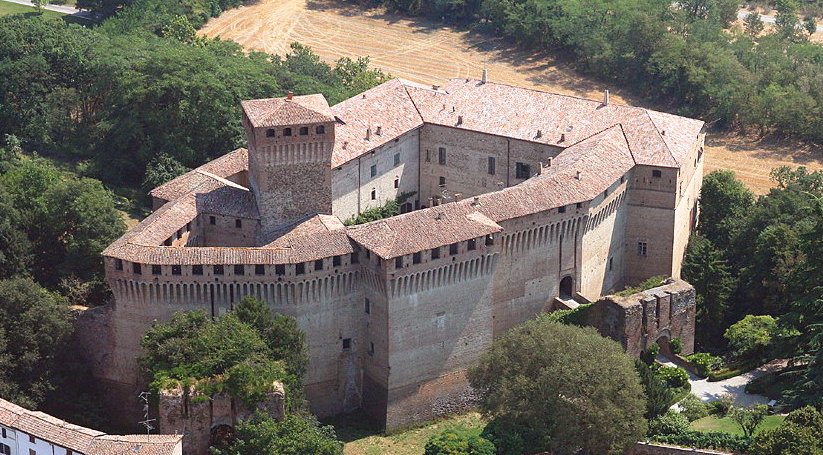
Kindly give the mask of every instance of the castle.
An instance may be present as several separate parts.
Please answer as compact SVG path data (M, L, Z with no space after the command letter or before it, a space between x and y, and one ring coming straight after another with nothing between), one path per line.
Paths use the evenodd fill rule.
M609 102L607 91L602 100L588 100L488 82L485 73L482 80L455 79L442 86L425 86L396 78L330 108L323 95L295 96L242 102L248 149L238 149L152 190L154 212L104 251L106 275L115 297L104 326L109 348L97 356L94 373L115 388L132 391L138 384L139 339L154 320L168 320L175 311L201 309L213 315L223 314L246 295L256 296L276 311L294 316L306 334L311 358L304 389L315 413L325 416L362 408L390 430L462 408L473 398L464 373L498 335L541 312L592 300L656 274L678 278L687 241L695 222L703 168L703 122ZM401 215L348 227L342 222L400 197Z

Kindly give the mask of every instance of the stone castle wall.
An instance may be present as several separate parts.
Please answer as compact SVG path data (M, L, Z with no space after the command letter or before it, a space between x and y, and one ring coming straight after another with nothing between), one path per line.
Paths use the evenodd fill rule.
M731 455L730 453L711 450L680 447L652 443L638 442L632 449L628 455Z

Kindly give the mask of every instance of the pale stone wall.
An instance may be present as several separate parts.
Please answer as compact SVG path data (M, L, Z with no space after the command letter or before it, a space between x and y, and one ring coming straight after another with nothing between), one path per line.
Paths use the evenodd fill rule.
M683 164L680 173L679 198L674 217L673 238L674 238L671 276L680 278L681 269L691 231L696 225L698 210L698 203L702 186L702 179L704 167L703 146L705 136L702 135L692 152Z
M617 181L609 189L608 194L602 194L590 204L594 205L589 211L585 232L582 240L581 285L580 293L588 300L595 300L601 296L619 288L623 283L623 276L626 248L625 242L626 224L628 216L628 207L626 203L626 183Z

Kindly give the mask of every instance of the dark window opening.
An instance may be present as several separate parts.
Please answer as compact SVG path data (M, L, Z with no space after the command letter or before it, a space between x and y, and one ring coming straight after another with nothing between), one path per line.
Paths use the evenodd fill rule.
M213 274L216 275L224 275L224 266L222 265L214 265L213 268Z
M235 227L238 228L242 228L242 220L238 219L236 219L235 222Z
M33 435L29 435L29 439L30 443L36 443L36 439Z
M272 138L276 136L276 132L275 129L267 129L266 132L266 137Z
M566 206L562 206L558 208L558 213L565 213L566 211Z
M621 184L624 183L625 179L625 177L623 176L620 177L620 182Z
M182 266L180 265L173 265L172 268L172 275L182 275Z
M652 177L657 178L661 178L662 176L662 171L660 170L653 170L652 173Z
M395 189L399 188L399 178L395 178L394 181L394 187Z
M290 128L284 128L283 132L283 136L292 136L292 129Z
M647 256L647 242L638 242L637 247L637 254L640 256Z
M345 351L347 351L351 349L351 338L344 338L342 341L342 349Z
M234 272L234 275L244 275L245 273L245 269L244 265L239 264L235 264L233 268Z
M304 136L309 134L309 130L308 127L300 127L299 130L299 135Z
M374 344L375 343L371 342L370 343L368 354L371 356L373 356L375 351Z
M201 265L193 265L192 268L192 275L203 275L203 266Z
M371 200L376 200L376 189L373 188L370 194Z
M395 258L395 268L398 269L402 268L403 266L403 257L401 256Z
M141 265L142 264L137 263L133 263L133 273L138 275L142 274Z
M603 194L604 200L608 195L608 189L606 189Z
M209 219L209 224L212 225L216 225L216 217L214 216L210 216Z
M421 254L420 252L416 252L414 253L413 254L413 264L417 264L421 263Z
M337 255L333 257L332 261L332 265L335 267L340 266L342 262L341 257L342 256Z
M353 252L350 256L350 262L353 264L359 264L359 253L357 252Z
M529 164L517 162L516 165L516 179L528 179L531 175L530 165Z
M115 259L115 269L119 271L122 271L123 269L123 261L120 259Z
M314 270L323 270L323 260L321 259L319 259L314 261Z
M438 149L438 163L441 165L446 165L446 150L443 146Z
M296 274L301 275L305 273L305 263L297 263L295 267Z
M165 246L171 246L172 244L172 240L170 237L163 242L164 247Z
M446 181L445 177L441 177L443 176L439 177L439 186L444 187L446 185Z
M152 265L151 270L152 275L161 275L162 271L161 266L159 265Z
M454 255L458 254L458 244L456 243L454 243L449 245L449 253L450 255Z
M431 259L439 259L440 257L440 249L438 248L433 248L431 251Z
M10 446L0 443L0 454L7 455L11 455L11 450ZM6 436L4 435L3 437L5 438ZM4 432L6 431L4 430L3 430Z
M325 134L325 126L324 125L320 125L315 128L316 134Z
M475 250L476 248L476 239L469 239L468 242L468 250L471 251Z
M394 155L394 166L396 166L400 165L400 154L398 153Z
M286 274L286 269L285 265L281 264L277 264L276 266L275 264L275 274L281 276L282 276Z
M488 246L493 246L494 244L494 236L492 235L487 235L485 238L485 245Z
M366 314L370 314L370 301L367 297L365 300L365 312Z
M262 264L256 264L255 267L255 274L258 275L265 275L265 266Z
M577 203L576 206L577 209L582 209L583 205L582 203Z
M375 165L371 165L370 170L370 175L371 177L375 177L377 174L377 168L376 163Z
M191 231L191 222L188 222L186 225L186 231Z
M487 173L491 175L495 175L496 173L496 158L494 157L488 157L488 166Z
M610 257L609 260L609 269L610 271L613 270L613 257Z

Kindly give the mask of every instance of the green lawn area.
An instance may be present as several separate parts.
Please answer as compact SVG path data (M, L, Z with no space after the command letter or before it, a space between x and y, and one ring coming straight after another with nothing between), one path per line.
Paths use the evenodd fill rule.
M691 423L692 429L704 432L722 432L734 434L743 435L742 431L738 424L728 417L720 418L713 416L709 416L695 421ZM786 416L776 415L765 416L764 422L758 428L756 433L778 427L783 421Z
M36 13L36 9L33 7L7 2L0 0L0 16L23 13ZM44 10L42 14L47 17L61 17L65 15L59 12L49 11Z
M390 435L383 435L371 429L363 416L355 415L337 418L325 423L334 425L339 438L345 442L344 455L378 455L382 454L403 455L422 455L426 443L431 436L439 433L446 429L456 428L463 431L480 433L486 423L479 413L473 412L454 416L426 425Z

